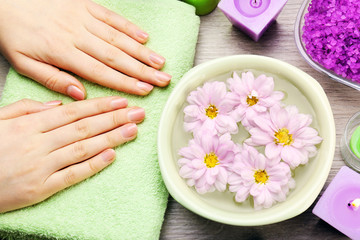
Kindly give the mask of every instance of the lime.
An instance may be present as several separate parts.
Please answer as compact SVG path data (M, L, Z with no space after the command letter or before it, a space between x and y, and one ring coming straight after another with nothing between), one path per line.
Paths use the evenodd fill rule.
M208 14L214 10L216 8L219 1L220 0L182 0L185 2L192 5L196 8L196 14L199 15L204 15Z

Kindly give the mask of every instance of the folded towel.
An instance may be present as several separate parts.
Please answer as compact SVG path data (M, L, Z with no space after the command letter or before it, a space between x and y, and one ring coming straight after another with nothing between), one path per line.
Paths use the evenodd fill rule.
M98 174L82 182L55 195L43 202L33 206L0 215L0 238L15 239L158 239L167 203L168 194L162 180L157 159L157 148L156 141L160 115L169 94L184 73L192 67L194 58L199 26L199 19L195 14L195 9L191 6L177 0L96 0L101 4L110 9L123 15L149 33L150 37L147 46L165 57L167 61L164 70L173 76L171 84L165 88L155 88L149 96L143 97L129 95L112 90L81 80L87 89L88 98L115 95L127 97L130 106L140 106L146 109L146 120L139 125L138 136L136 140L116 148L117 156L114 163ZM73 100L62 95L51 91L31 80L20 75L15 70L10 69L4 90L1 105L5 105L24 98L28 98L44 102L51 100L60 99L66 103Z

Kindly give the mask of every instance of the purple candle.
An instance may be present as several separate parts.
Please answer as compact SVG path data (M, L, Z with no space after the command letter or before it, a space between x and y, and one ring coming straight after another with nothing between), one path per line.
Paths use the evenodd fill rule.
M249 35L250 37L256 41L258 41L267 28L274 22L287 1L288 0L223 0L217 5L226 16L232 24Z
M354 171L347 167L342 167L328 187L318 202L313 210L313 213L352 239L360 239L360 210L358 210L360 205L360 175Z

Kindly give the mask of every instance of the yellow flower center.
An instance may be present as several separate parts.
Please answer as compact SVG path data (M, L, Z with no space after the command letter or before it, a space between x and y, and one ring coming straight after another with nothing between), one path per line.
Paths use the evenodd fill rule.
M293 141L292 134L289 134L289 130L285 128L281 128L283 129L280 129L274 134L275 138L274 140L276 144L283 144L284 146L286 145L290 145Z
M248 95L250 96L248 96L246 101L249 106L253 106L253 105L257 104L258 100L258 98L254 96Z
M249 106L253 106L253 105L257 104L258 100L259 102L258 95L257 91L253 90L252 90L250 94L248 96L246 101Z
M219 162L216 154L212 152L210 154L206 154L206 156L204 158L204 163L205 163L207 168L212 168L216 166L217 165L219 165Z
M269 177L266 172L265 170L257 170L254 175L255 181L255 182L259 184L263 183L264 184L268 181Z
M215 105L210 104L208 108L205 109L206 113L206 114L209 118L213 119L217 116L218 112L218 110Z

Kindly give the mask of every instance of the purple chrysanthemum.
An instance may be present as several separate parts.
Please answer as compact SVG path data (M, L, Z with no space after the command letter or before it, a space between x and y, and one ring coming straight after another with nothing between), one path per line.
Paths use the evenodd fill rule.
M254 148L250 146L244 145L244 147L240 153L235 158L232 169L233 173L229 177L229 190L236 193L235 198L236 202L244 202L250 194L254 200L254 209L269 208L276 202L281 202L286 200L286 196L290 189L295 187L295 182L291 175L290 167L286 163L275 160L268 159Z
M202 87L198 87L196 91L191 92L187 99L189 105L185 107L184 112L185 113L184 120L184 127L186 131L195 133L204 131L210 132L213 134L220 134L229 133L233 134L237 133L238 129L237 123L230 115L233 105L229 101L225 83L221 82L207 82Z
M251 137L244 142L254 146L265 146L265 153L267 157L271 159L276 158L280 158L288 164L291 168L295 168L301 164L306 164L310 158L316 155L317 149L315 145L320 143L322 140L318 135L317 131L309 126L312 121L311 115L300 114L295 106L289 106L285 108L277 107L271 108L268 115L265 117L258 117L253 120L257 126L249 130Z
M269 108L275 105L280 105L281 100L284 96L283 92L274 91L274 82L272 77L268 77L263 74L255 78L252 72L246 72L242 73L241 79L234 71L232 78L228 79L229 88L231 91L229 94L229 98L235 106L232 115L236 121L240 121L243 126L247 128L253 126L253 119L258 116L267 112Z
M203 194L207 192L213 192L215 189L222 192L226 189L228 176L228 168L232 163L237 150L236 145L231 140L230 134L225 134L220 137L216 135L212 135L208 133L201 136L196 134L194 139L190 140L188 146L180 149L179 153L182 157L178 162L180 169L179 173L181 177L185 178L188 185L190 186L194 186L198 193Z

